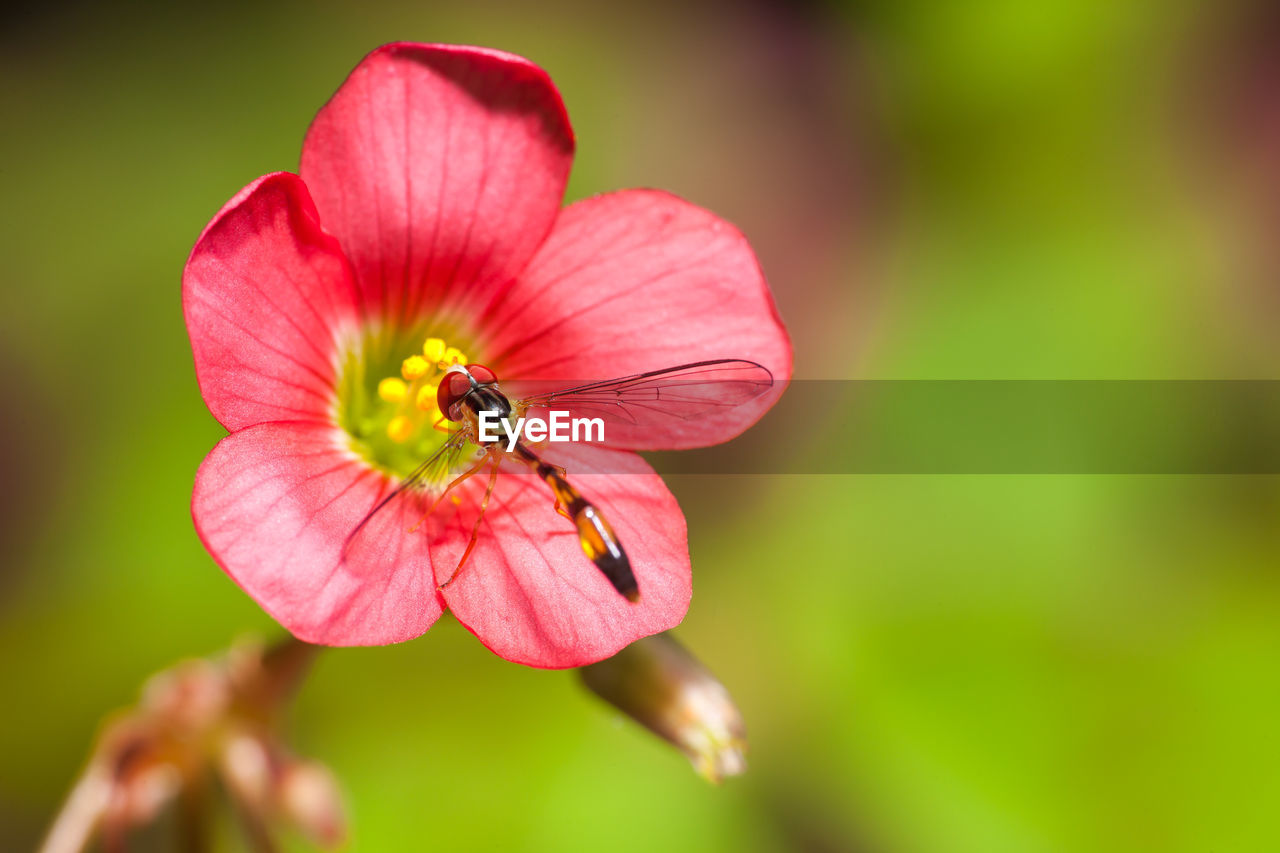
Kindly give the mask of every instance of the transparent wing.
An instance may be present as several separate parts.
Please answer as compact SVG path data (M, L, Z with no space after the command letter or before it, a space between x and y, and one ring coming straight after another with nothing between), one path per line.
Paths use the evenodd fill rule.
M721 359L693 363L607 380L591 382L566 388L546 388L550 383L502 382L520 412L538 409L568 411L574 417L600 418L607 423L625 428L627 433L658 426L673 419L690 420L707 416L744 404L765 394L773 385L773 376L768 369L754 362L734 359Z
M391 491L369 510L346 538L341 555L345 558L361 534L368 531L375 517L390 512L389 508L411 494L416 486L440 481L456 467L468 440L467 434L463 431L457 431L433 454L420 464L394 487Z

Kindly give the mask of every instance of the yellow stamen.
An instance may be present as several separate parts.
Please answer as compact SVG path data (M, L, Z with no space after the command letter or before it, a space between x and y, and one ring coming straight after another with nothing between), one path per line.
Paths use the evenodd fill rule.
M423 411L431 411L435 409L437 402L438 384L428 384L419 389L416 398L416 404L417 408Z
M378 381L376 387L377 396L384 406L377 421L381 426L375 428L392 442L409 447L426 446L436 439L427 428L448 434L457 426L444 418L436 404L442 371L455 364L467 364L467 356L462 350L449 345L443 337L428 337L422 342L422 355L411 355L401 362L399 376L388 376ZM426 433L425 445L420 441Z
M390 420L387 426L387 434L389 438L398 443L402 443L408 440L411 436L414 430L412 421L408 417L401 415L397 415Z
M426 360L434 364L440 362L444 356L448 348L446 343L442 338L432 337L425 340L423 348L423 354Z
M406 358L402 364L401 373L405 380L412 381L417 379L425 375L431 370L432 366L428 363L426 359L418 355L414 355Z
M407 393L407 387L404 381L395 377L387 377L380 381L378 387L378 396L384 401L394 403L402 401Z

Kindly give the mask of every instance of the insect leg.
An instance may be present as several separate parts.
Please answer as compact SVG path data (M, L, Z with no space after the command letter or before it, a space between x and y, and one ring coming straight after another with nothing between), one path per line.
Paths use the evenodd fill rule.
M574 522L574 517L565 507L561 500L559 492L555 492L556 496L554 502L554 510L563 517ZM566 475L566 470L560 466L547 465L562 480Z
M454 488L478 472L488 460L487 454L470 468L451 481L440 494L433 501L419 521L408 532L416 532L421 525L432 513L448 493Z
M500 464L497 460L493 461L488 484L484 496L480 505L479 512L472 529L470 540L460 560L458 565L448 579L438 587L442 590L455 580L465 565L477 541L481 524L496 483L499 471Z

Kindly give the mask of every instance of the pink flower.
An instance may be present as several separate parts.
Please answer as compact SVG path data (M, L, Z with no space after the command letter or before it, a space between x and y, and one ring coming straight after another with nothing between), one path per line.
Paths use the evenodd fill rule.
M229 434L207 457L197 475L192 505L196 529L217 563L269 613L301 640L332 645L383 644L425 633L446 608L500 657L539 667L569 667L596 661L682 620L690 599L690 565L683 514L661 480L633 450L694 447L723 442L750 426L779 395L791 369L791 347L753 253L740 232L706 211L659 191L631 190L590 198L559 209L575 144L564 107L546 72L520 57L481 48L400 43L380 47L362 61L313 122L304 142L300 174L271 173L248 185L223 208L200 236L183 273L184 310L202 396ZM501 380L600 380L712 358L747 358L768 367L779 382L754 404L629 437L627 448L560 444L546 454L609 519L627 550L643 595L634 605L617 593L584 555L546 486L534 477L501 476L465 571L443 590L465 547L484 477L471 479L416 529L434 493L425 489L375 515L349 554L343 541L370 509L445 437L430 427L433 362L409 357L425 348L429 359L456 357L490 366Z

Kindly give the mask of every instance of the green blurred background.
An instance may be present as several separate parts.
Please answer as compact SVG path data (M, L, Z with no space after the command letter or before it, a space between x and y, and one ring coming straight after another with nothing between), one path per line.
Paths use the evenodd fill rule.
M1280 256L1271 226L1280 222L1280 27L1264 5L1106 0L848 3L385 3L55 4L4 13L0 89L0 331L0 535L0 850L32 849L78 771L103 713L132 702L146 675L184 656L211 654L248 631L270 639L279 630L212 564L193 533L187 506L196 465L222 433L198 397L179 302L181 264L204 223L238 188L264 172L295 168L307 122L366 51L391 39L475 43L515 51L545 66L561 89L580 141L568 198L630 185L666 187L738 223L754 242L795 341L797 378L1276 378ZM349 800L355 850L1280 850L1280 549L1277 478L1161 476L681 476L669 478L689 517L696 597L679 635L730 685L751 728L750 772L716 789L695 776L683 758L583 692L573 674L530 670L498 660L449 618L411 644L325 653L295 706L293 745L336 769ZM832 451L804 423L766 421L781 451L810 459Z

